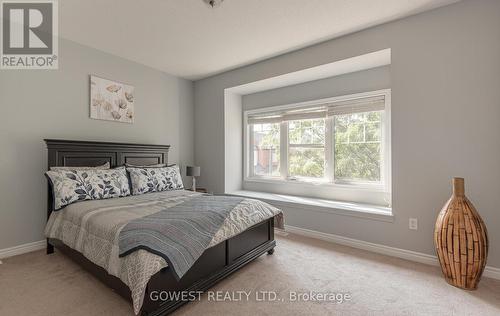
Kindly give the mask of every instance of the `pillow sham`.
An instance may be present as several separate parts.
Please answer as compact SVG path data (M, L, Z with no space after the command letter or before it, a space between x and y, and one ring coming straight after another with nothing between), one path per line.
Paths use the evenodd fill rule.
M81 167L61 166L57 166L51 167L50 168L51 171L62 170L87 170L106 169L110 169L110 164L111 163L107 162L103 164L98 166L92 167L83 166Z
M45 173L52 187L54 206L54 210L59 210L65 206L79 201L90 200L105 199L117 197L121 197L130 195L130 189L125 167L105 170L101 169L77 170L52 170Z
M160 168L167 167L167 164L161 164L143 165L137 165L125 163L125 167L130 168Z
M184 188L179 167L175 164L174 166L161 168L126 168L130 176L132 190L132 194L136 195L153 192L157 192L171 190L180 190Z

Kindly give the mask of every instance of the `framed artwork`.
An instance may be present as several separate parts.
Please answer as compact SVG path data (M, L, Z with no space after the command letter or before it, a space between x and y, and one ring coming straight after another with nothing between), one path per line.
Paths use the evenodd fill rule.
M92 119L107 120L128 123L133 123L134 119L134 87L123 83L117 82L91 75L90 78L90 116Z

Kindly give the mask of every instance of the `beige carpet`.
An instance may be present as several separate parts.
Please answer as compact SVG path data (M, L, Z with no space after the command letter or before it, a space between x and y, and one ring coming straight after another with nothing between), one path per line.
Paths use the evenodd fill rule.
M500 281L483 278L477 291L469 292L449 286L441 277L439 268L388 257L316 240L291 235L287 237L278 236L278 246L273 256L264 255L235 274L218 284L213 290L220 291L253 291L250 301L208 302L205 294L200 302L189 303L177 311L176 315L468 315L500 315ZM133 315L130 304L61 254L46 256L42 250L4 260L0 268L0 315ZM352 299L341 304L330 302L287 302L290 292L320 292L349 293ZM286 301L260 302L255 299L255 291L274 291Z

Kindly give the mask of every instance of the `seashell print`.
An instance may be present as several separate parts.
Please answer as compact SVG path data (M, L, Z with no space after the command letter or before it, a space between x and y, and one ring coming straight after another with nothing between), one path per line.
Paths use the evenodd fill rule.
M126 117L129 119L132 119L133 117L133 113L129 108L126 113Z
M117 111L112 111L111 114L113 118L113 119L118 120L122 117L121 116Z
M112 85L111 85L105 88L110 92L111 92L115 93L118 92L121 88L121 86L114 84Z
M104 110L109 112L110 111L113 109L113 105L110 102L106 101L104 103Z
M127 102L123 99L117 99L119 100L115 100L115 104L121 109L123 109L127 108Z
M128 102L132 102L134 101L134 97L132 93L125 92L125 96Z

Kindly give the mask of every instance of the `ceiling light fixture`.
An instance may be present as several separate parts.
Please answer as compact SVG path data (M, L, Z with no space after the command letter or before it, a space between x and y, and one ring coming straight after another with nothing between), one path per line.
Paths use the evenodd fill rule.
M206 3L212 7L212 8L220 6L221 4L224 0L202 0Z

